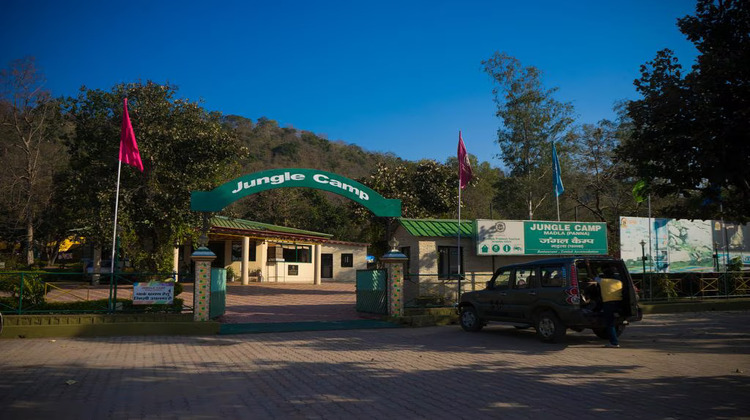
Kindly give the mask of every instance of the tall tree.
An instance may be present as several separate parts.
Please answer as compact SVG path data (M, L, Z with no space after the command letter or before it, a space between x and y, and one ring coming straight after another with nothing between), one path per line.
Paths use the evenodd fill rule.
M502 180L506 187L512 187L514 191L522 190L529 220L533 219L535 211L543 204L551 189L548 180L551 176L551 142L559 140L572 122L573 106L569 103L558 102L554 97L557 88L544 88L541 71L532 66L523 67L519 60L504 53L496 52L491 58L482 62L485 71L494 81L493 95L497 106L496 115L502 120L502 125L498 130L498 142L501 151L499 155L509 171L509 179Z
M627 135L627 121L621 121L619 124L608 120L603 120L595 124L583 124L575 133L568 155L568 167L576 169L568 172L569 176L566 186L566 193L574 206L574 218L578 220L606 222L610 238L614 238L609 241L610 252L616 253L619 246L619 216L634 210L637 205L632 194L632 184L626 180L623 164L614 160L614 151L623 137Z
M671 50L667 49L658 52L655 59L641 66L641 77L634 82L643 99L631 102L627 108L633 122L633 136L618 149L618 158L632 166L634 176L648 181L650 191L660 196L676 198L670 210L678 216L708 219L722 217L743 221L748 220L750 204L750 171L746 168L750 158L750 2L742 0L698 0L695 15L678 19L678 28L697 48L699 55L691 71L684 75L681 66Z
M127 96L131 119L145 169L143 173L123 165L120 193L120 209L118 219L123 240L123 247L131 261L141 270L171 271L172 246L193 234L200 225L199 216L190 211L190 192L194 190L209 190L237 175L237 160L242 157L242 150L233 132L223 126L221 114L208 112L196 103L176 98L177 87L149 82L116 85L109 91L82 89L78 97L69 101L69 115L75 126L75 134L69 140L71 163L67 189L70 199L79 202L81 225L89 229L88 236L106 245L112 231L120 127L123 98Z
M0 193L4 215L9 216L5 221L5 231L16 232L20 230L24 232L25 254L25 262L29 265L34 264L34 252L35 230L40 221L40 214L49 204L53 190L52 177L66 160L60 158L61 147L58 138L60 128L59 105L44 88L44 78L36 68L33 56L11 62L9 67L0 72L0 83L2 87L0 94L0 111L3 125L0 156L3 169L0 179Z

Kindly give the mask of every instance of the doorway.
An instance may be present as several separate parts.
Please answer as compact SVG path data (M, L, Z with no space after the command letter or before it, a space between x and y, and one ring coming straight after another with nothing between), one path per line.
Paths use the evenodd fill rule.
M327 253L321 253L321 278L329 279L333 278L333 254Z

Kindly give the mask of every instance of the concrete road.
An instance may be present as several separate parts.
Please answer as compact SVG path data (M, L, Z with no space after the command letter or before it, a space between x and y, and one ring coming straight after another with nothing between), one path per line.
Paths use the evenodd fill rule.
M467 333L454 326L413 329L360 330L197 337L142 337L0 340L0 419L213 419L437 419L558 418L568 419L613 418L664 419L750 418L750 312L710 313L653 315L628 329L621 339L622 349L608 349L591 333L569 333L565 344L543 344L535 338L532 330L520 331L504 325L490 326L479 333Z

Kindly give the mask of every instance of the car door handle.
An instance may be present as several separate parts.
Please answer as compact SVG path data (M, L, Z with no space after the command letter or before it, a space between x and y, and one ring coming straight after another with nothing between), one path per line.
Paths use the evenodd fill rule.
M537 294L538 293L534 291L531 291L527 293L532 296L536 296Z
M507 296L507 293L506 292L502 292L498 294L501 296Z

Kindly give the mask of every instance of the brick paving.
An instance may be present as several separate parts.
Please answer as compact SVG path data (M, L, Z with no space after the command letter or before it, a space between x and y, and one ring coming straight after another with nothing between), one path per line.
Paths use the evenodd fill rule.
M227 284L226 314L219 319L223 323L285 322L306 321L336 321L375 317L376 316L356 312L356 304L355 283L324 283L320 285L279 283L252 283L244 286L236 282ZM189 286L185 296L186 301L192 301L192 291Z
M178 336L0 340L0 419L265 419L440 419L551 418L574 419L613 418L663 419L750 418L750 311L652 315L627 330L621 339L622 349L604 349L592 333L569 333L565 344L545 344L538 341L531 330L520 331L505 325L492 325L479 333L466 333L456 326L413 329L359 330L192 337Z
M319 285L284 283L252 283L243 286L238 282L227 282L226 313L219 320L223 323L290 322L299 321L332 321L373 318L373 315L356 312L355 282L332 282ZM109 295L109 285L67 284L63 287L53 287L46 297L51 301L65 301L107 299ZM192 306L193 292L193 284L186 283L182 294L177 297L184 299L186 305ZM120 285L117 292L117 298L132 299L132 285Z

